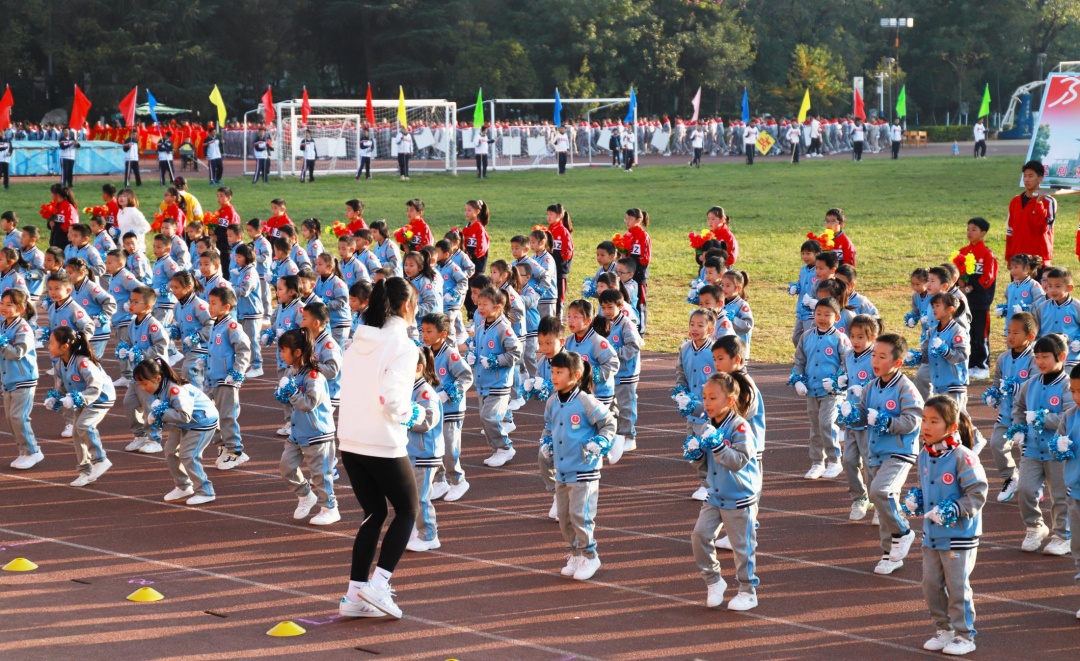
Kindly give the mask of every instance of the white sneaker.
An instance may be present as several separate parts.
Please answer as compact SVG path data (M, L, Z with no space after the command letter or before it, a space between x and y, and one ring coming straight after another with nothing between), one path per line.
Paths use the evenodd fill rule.
M48 375L51 376L55 376L55 368L51 368L45 372L47 376Z
M73 423L67 423L63 429L61 433L61 438L73 438Z
M19 470L25 470L31 468L45 458L42 452L39 451L29 455L21 455L11 462L10 467Z
M548 513L548 518L558 521L557 497L553 497L552 505Z
M138 448L138 453L151 454L164 451L160 443L149 438L148 441Z
M184 355L178 352L172 352L167 356L166 361L170 367L183 360Z
M843 471L842 465L838 462L832 462L827 465L821 477L831 479L838 477Z
M194 495L193 487L189 487L182 489L178 487L173 488L170 492L166 494L162 499L166 502L174 502L186 500Z
M381 589L369 583L365 583L359 590L360 595L365 601L384 613L398 619L402 618L402 611L393 601L394 592L390 586Z
M880 525L880 521L879 512L875 510L873 519L872 521L872 525L878 526Z
M849 520L854 521L859 521L864 519L868 512L873 506L867 498L861 498L854 501L852 504L849 516Z
M77 478L70 483L70 486L77 487L82 487L94 481L91 477L89 473L80 473Z
M508 405L509 410L514 411L521 409L526 403L526 399L519 397L510 401Z
M228 452L223 452L218 458L215 464L218 469L223 470L230 470L239 466L250 460L250 457L243 452L239 454L235 454Z
M579 565L573 576L574 580L584 581L589 580L601 566L601 562L598 555L594 555L592 559L583 556Z
M616 434L613 440L607 456L609 464L614 465L621 459L624 451L624 436Z
M825 472L825 465L822 463L814 463L805 475L803 479L814 480L821 478Z
M1062 538L1056 535L1054 535L1049 543L1043 548L1043 553L1047 555L1061 556L1069 554L1071 551L1071 540Z
M350 600L344 595L339 603L339 614L344 617L383 617L385 614L372 606L365 601L354 602Z
M319 512L309 520L309 525L323 526L332 524L341 521L341 516L339 510L337 507L330 509L331 508L322 507Z
M637 450L637 443L635 438L629 438L623 440L623 452L631 452Z
M733 611L745 611L755 608L758 604L756 594L740 592L732 599L728 602L727 609Z
M1021 546L1021 550L1025 552L1033 552L1038 550L1044 540L1050 533L1049 529L1041 522L1038 527L1028 527L1026 535Z
M508 436L516 430L516 424L512 421L505 421L501 423L501 431L503 435Z
M939 630L935 635L924 643L923 649L929 651L941 651L952 641L956 634L951 630Z
M909 529L908 533L899 537L893 537L890 550L889 557L892 562L898 562L906 558L916 537L914 529Z
M724 579L720 578L718 582L707 585L707 595L706 604L707 608L717 608L721 606L723 602L723 595L726 590L728 585Z
M967 654L976 650L976 645L972 639L956 636L942 651L944 654L958 656Z
M433 483L432 487L432 491L430 496L431 500L438 500L443 498L450 492L450 485L444 481Z
M1003 503L1012 500L1018 488L1018 479L1014 476L1007 481L1006 481L997 497L997 501Z
M217 496L212 495L196 494L187 500L186 504L190 506L196 506L215 501Z
M91 481L95 481L99 478L112 467L112 462L106 458L101 461L92 465L90 472Z
M496 450L492 456L485 460L486 464L491 467L501 467L511 460L516 455L516 451L513 447Z
M969 379L974 380L990 379L990 373L989 369L982 368L978 368L969 370Z
M733 548L729 537L730 536L726 535L714 541L714 548L733 551Z
M127 452L133 452L137 451L146 443L150 441L149 437L145 436L135 436L133 440L126 445L124 449Z
M264 371L261 367L257 369L253 368L248 370L245 374L245 378L256 378L264 375Z
M301 520L307 517L310 513L312 509L318 502L318 498L312 490L307 495L302 497L298 497L298 504L293 514L294 520Z
M708 498L708 490L703 486L699 486L691 496L692 499L698 501L706 501Z
M125 388L130 384L130 380L125 377L121 377L113 382L115 388Z
M291 435L292 428L291 421L285 423L282 427L275 431L277 435L287 437Z
M565 577L573 577L584 559L584 556L579 556L569 555L567 563L560 571L560 574Z
M458 484L450 485L448 490L443 499L449 502L453 502L461 499L470 488L470 484L463 478Z
M406 547L407 550L415 552L424 552L440 548L441 547L441 543L437 537L431 540L425 541L414 535L409 541Z
M874 573L881 575L887 575L892 573L903 566L903 560L894 562L886 556L881 559L874 568Z

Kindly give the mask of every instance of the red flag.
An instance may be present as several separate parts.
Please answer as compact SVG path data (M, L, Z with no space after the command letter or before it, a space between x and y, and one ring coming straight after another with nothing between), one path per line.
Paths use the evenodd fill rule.
M268 124L274 123L275 113L273 106L272 93L271 87L269 85L267 90L261 98L264 110L264 121Z
M134 125L135 119L135 114L137 95L137 87L135 87L124 98L118 105L125 123L126 127L130 128Z
M301 109L302 121L306 126L308 118L311 111L311 107L307 91L306 92L306 85L303 89Z
M864 107L864 103L857 87L854 91L854 117L866 120L866 115Z
M83 93L76 84L72 109L69 123L69 127L77 131L82 129L85 125L88 112L91 107L91 102Z
M2 98L0 98L0 131L7 130L10 126L10 112L13 105L13 97L9 86L8 86Z
M370 83L367 84L366 101L366 108L365 117L369 126L374 127L375 125L375 118L374 109L372 103L372 92Z

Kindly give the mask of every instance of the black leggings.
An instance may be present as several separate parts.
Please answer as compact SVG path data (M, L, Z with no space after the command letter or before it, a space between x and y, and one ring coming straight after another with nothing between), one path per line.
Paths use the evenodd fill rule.
M364 512L364 518L354 542L350 580L365 582L369 580L371 565L374 560L381 530L387 516L387 499L394 510L395 514L387 529L377 565L391 574L404 553L414 527L419 506L417 489L409 457L384 458L361 455L342 451L342 461L354 492Z

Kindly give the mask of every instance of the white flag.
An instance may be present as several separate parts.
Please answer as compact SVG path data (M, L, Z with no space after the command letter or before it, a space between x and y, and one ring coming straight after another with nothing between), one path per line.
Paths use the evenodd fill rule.
M701 97L701 88L700 85L691 103L694 109L694 113L689 123L694 123L698 121Z

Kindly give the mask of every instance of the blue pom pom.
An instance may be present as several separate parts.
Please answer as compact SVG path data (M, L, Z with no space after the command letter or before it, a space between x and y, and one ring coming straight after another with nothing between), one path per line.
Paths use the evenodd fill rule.
M678 406L678 410L681 415L685 417L693 416L697 410L702 404L701 399L696 395L688 393L689 401L685 406Z
M1014 396L1018 393L1020 386L1024 383L1023 379L1011 377L1006 377L1003 381L1001 388L1002 395Z
M923 495L922 490L918 487L914 487L909 490L907 495L900 501L900 505L903 512L909 516L920 516L923 512ZM913 512L906 504L909 497L913 497L917 504L916 508Z
M948 342L942 341L942 343L935 347L931 347L930 350L931 355L938 357L943 357L947 355L951 348Z
M425 346L422 341L416 338L412 338L413 343L416 347L421 349Z
M605 380L603 377L602 372L599 366L594 364L592 368L592 378L594 384L599 384L604 382Z
M691 435L686 438L683 445L683 455L686 460L691 461L699 461L703 456L702 439Z
M169 399L161 400L151 408L151 413L154 418L153 422L150 424L151 428L161 430L164 424L163 415L169 410L170 406Z
M1040 433L1043 431L1045 422L1045 416L1050 412L1046 409L1039 409L1036 413L1034 422L1032 423L1035 430Z
M1053 459L1056 461L1076 460L1076 456L1077 442L1071 439L1067 449L1065 452L1060 452L1058 446L1058 441L1061 437L1057 435L1049 444L1049 449Z
M1013 436L1018 433L1025 434L1026 436L1027 430L1026 425L1022 424L1013 424L1006 430L1005 435L1006 439L1012 439Z
M109 323L110 319L108 315L102 313L97 315L94 319L99 329Z
M545 379L537 385L534 381L533 396L539 401L546 402L550 397L553 392L553 384L549 379Z
M190 334L183 339L183 344L187 347L194 348L201 347L203 343L200 334L197 332L195 332Z
M290 377L287 383L283 386L279 386L275 389L274 396L277 401L284 403L288 403L290 399L297 391L297 385L294 378Z
M157 292L158 296L162 297L167 299L171 294L171 289L167 282L159 288Z
M670 394L673 401L677 395L682 394L690 394L688 387L680 384L675 386L670 389Z
M800 382L807 386L808 382L808 378L803 374L797 374L793 368L788 381L788 385L793 387L796 383Z
M172 340L179 340L181 336L179 327L175 325L170 325L166 327L168 331L169 338Z
M275 338L275 331L273 327L269 327L261 331L260 335L262 346L272 346Z
M54 389L49 389L46 394L46 399L53 399L55 403L54 405L48 408L53 411L58 411L62 406L60 402L64 395L63 393L59 391Z
M590 277L584 279L582 289L582 298L595 298L597 295L595 279Z
M540 441L539 451L545 456L549 458L553 457L553 440L551 436L543 436Z
M85 408L86 402L81 392L77 391L74 391L70 393L72 400L74 409L80 409Z
M410 418L400 424L405 427L409 428L413 427L420 419L423 415L423 410L417 403L413 402L412 405Z
M996 409L1000 406L1004 398L1004 394L999 387L992 385L984 391L982 398L984 402L988 407Z
M920 364L922 360L922 352L915 350L909 350L907 354L905 355L903 365L910 367L914 367Z
M460 387L456 381L443 381L443 391L447 396L449 404L455 405L459 404L463 396L463 394Z
M695 305L700 305L700 291L697 289L691 288L687 296L686 300L688 304Z
M884 435L889 434L889 424L893 418L886 414L880 412L872 428L877 434Z
M51 336L51 327L45 326L40 327L41 333L40 341L46 345L48 343Z
M959 518L959 507L953 499L943 499L936 505L942 520L941 526L950 527L955 525Z
M277 284L279 279L279 275L275 272L271 276L269 283L271 287L276 287L276 283Z
M914 328L918 326L919 322L919 315L914 312L908 312L904 317L905 325L909 328Z
M1007 303L1002 303L995 306L995 312L998 317L1007 318L1009 315L1009 307Z
M583 448L584 458L588 461L596 461L601 457L607 455L612 443L611 440L599 435L597 435L588 440ZM599 452L589 452L585 447L590 443L595 443L599 448Z
M245 379L245 375L237 370L231 369L227 372L227 376L232 377L234 383L238 385L243 383Z
M125 358L121 358L121 351L130 351L131 347L129 343L124 341L120 341L117 345L115 352L116 358L119 360L128 360Z
M10 341L9 337L5 334L6 335L0 335L0 348L7 347L10 342Z

